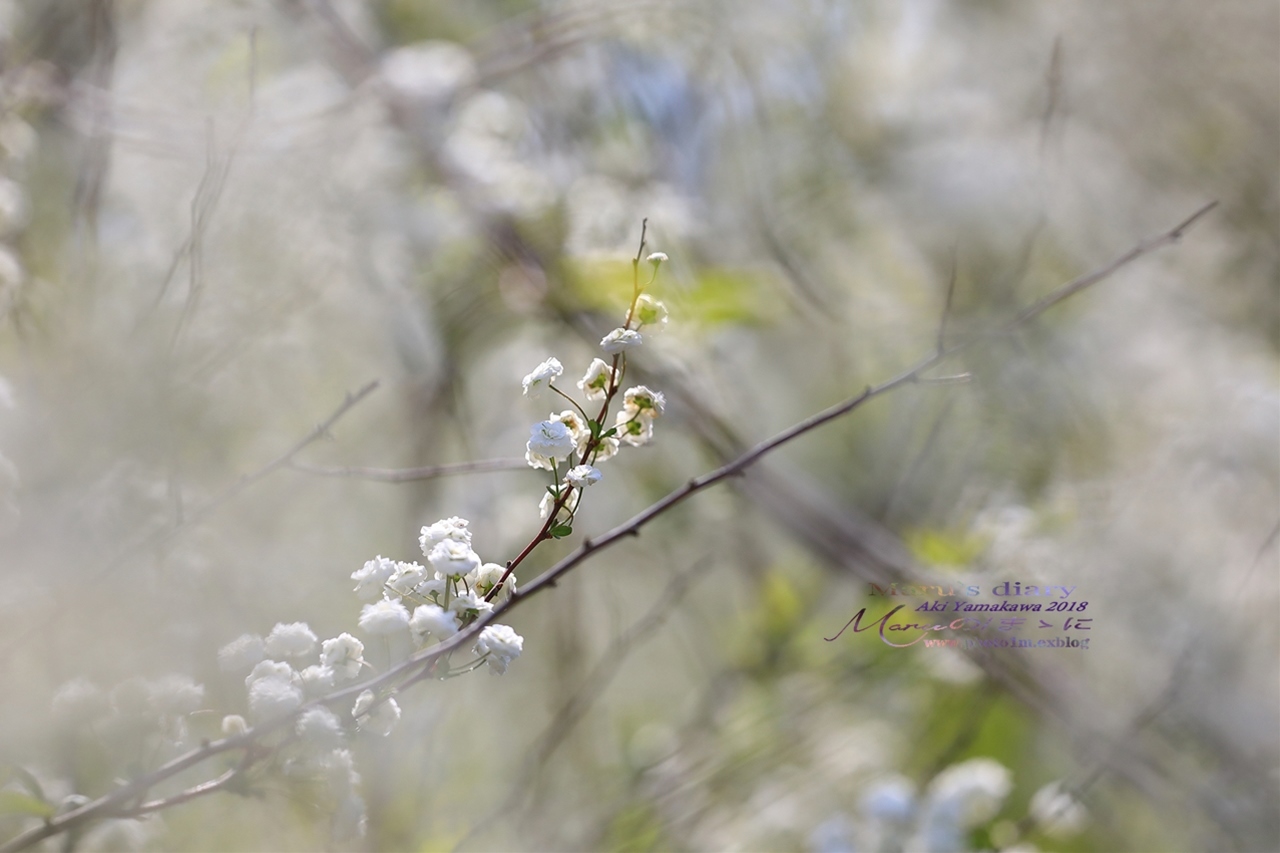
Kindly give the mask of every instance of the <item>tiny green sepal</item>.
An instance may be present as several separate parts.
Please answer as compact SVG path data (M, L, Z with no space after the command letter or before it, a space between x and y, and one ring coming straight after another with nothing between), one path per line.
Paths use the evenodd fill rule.
M567 524L561 524L552 528L550 532L553 537L558 539L566 537L572 534L573 530L571 525Z

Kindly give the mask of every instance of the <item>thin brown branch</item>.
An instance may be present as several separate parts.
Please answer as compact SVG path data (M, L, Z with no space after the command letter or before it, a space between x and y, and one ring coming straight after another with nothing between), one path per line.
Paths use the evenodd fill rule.
M357 479L393 483L406 483L462 474L524 469L529 467L526 460L514 458L494 459L406 468L349 467L328 467L293 461L287 463L289 468L300 472L321 476Z
M637 536L645 525L697 493L743 472L772 451L862 406L866 402L913 381L933 366L982 340L1001 335L1034 318L1068 298L1105 279L1142 256L1178 241L1188 228L1218 204L1212 201L1170 230L1142 242L1106 266L1068 282L1018 313L1011 321L932 354L880 384L866 387L860 394L805 419L761 443L722 466L693 479L627 521L597 537L587 539L581 546L528 584L522 590L445 641L421 651L379 675L308 703L291 712L261 723L245 733L203 745L93 801L16 836L0 847L0 853L21 850L92 820L115 815L123 805L166 780L223 752L252 747L259 739L290 724L298 715L312 708L349 702L366 689L377 693L398 683L405 687L428 676L437 660L473 642L482 630L540 592L557 584L558 580L587 559L624 538ZM243 478L231 494L286 463L301 449L324 433L333 422L378 385L375 381L348 399L335 415L287 453L251 477Z

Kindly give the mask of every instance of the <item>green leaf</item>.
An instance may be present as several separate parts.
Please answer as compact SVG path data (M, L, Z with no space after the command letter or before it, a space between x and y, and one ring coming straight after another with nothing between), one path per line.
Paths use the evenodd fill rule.
M559 499L559 492L558 487L553 486L549 486L545 488L549 494L555 499Z
M550 532L553 537L559 539L571 535L573 530L570 524L561 524L552 528Z
M47 819L52 817L56 812L56 807L52 804L23 792L11 790L0 790L0 813L9 814L27 814Z
M13 764L9 769L11 777L16 780L29 792L31 796L39 800L44 801L48 799L43 790L41 785L34 775L24 768Z
M604 432L602 437L606 438L616 436L617 432L616 426L615 428L611 428L605 432Z
M588 425L592 438L600 438L601 425L595 421L588 421Z

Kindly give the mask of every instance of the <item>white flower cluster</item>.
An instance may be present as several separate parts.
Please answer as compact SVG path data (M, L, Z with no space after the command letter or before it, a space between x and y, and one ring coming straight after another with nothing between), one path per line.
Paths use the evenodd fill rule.
M852 849L878 851L907 850L937 853L968 850L972 831L992 822L999 814L1013 786L1012 773L1005 767L991 758L973 758L944 768L921 793L909 779L895 774L878 778L862 791L856 815L837 815L819 825L809 837L810 848L817 850ZM1080 831L1088 820L1083 808L1054 784L1043 788L1032 800L1031 812L1047 831L1061 838ZM995 821L991 832L1008 830L1016 837L1011 823ZM1017 838L1011 837L1007 844L1012 845Z
M469 520L453 516L422 528L418 542L429 565L393 561L379 555L350 576L356 581L355 593L366 602L359 618L359 626L364 632L391 637L408 637L421 649L432 638L438 642L448 639L495 606L487 597L502 583L500 594L507 598L516 592L516 577L497 563L484 563L473 549ZM474 650L493 673L501 673L520 652L522 639L506 626L488 626L481 634ZM485 637L496 630L507 642L485 642ZM361 703L357 702L356 718L362 717ZM365 705L375 701L370 693ZM376 725L389 722L385 716Z
M642 292L637 280L636 292L622 327L612 330L599 344L612 361L594 358L577 385L587 403L601 402L601 408L594 416L554 384L564 372L564 366L554 356L542 362L522 380L524 396L535 398L548 389L566 399L574 408L550 414L548 419L532 426L526 448L526 460L531 467L552 472L552 482L539 505L542 519L556 518L546 529L553 538L568 535L583 489L601 480L601 472L594 466L615 456L623 443L639 448L652 440L654 423L665 411L666 403L664 395L641 385L629 388L622 395L623 404L611 425L607 425L610 406L619 393L626 366L626 353L643 345L645 339L640 330L660 331L669 319L665 304ZM648 257L655 271L668 256L655 252Z

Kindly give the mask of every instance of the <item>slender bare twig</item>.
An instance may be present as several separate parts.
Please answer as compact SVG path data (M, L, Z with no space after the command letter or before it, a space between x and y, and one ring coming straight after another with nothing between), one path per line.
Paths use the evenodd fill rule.
M918 379L922 373L980 341L1012 331L1070 297L1103 280L1144 255L1178 241L1188 228L1217 205L1217 201L1207 204L1172 229L1140 243L1110 263L1057 288L1018 313L1014 319L929 355L880 384L866 387L860 394L806 418L716 469L696 477L631 518L599 536L585 540L582 545L508 599L448 639L419 652L381 674L302 705L294 711L266 721L241 734L205 744L79 808L50 819L0 845L0 853L25 849L47 838L66 832L93 820L118 815L122 806L160 783L223 752L253 747L261 738L290 724L298 715L312 708L349 702L365 690L377 692L406 687L429 676L437 660L474 641L482 630L527 600L558 583L559 579L590 557L625 538L636 537L645 525L695 494L729 478L739 476L765 456L785 444L851 412L875 398ZM294 449L262 470L259 475L241 481L240 488L288 462L292 455L328 428L325 424ZM339 415L376 386L374 382L339 410Z
M346 395L343 402L329 417L277 458L251 473L244 476L175 523L145 535L133 545L125 547L119 554L81 582L82 594L86 585L98 582L132 559L138 552L171 541L188 528L209 515L249 487L277 470L288 465L298 453L327 434L337 421L379 387L379 380L373 380L357 391ZM21 633L0 654L1 658L19 649L27 640L46 630L60 619L75 612L72 608L62 607Z
M300 472L321 476L357 479L393 483L413 482L461 474L527 469L527 460L514 458L494 459L396 469L368 467L327 467L292 461L288 462L288 467Z

